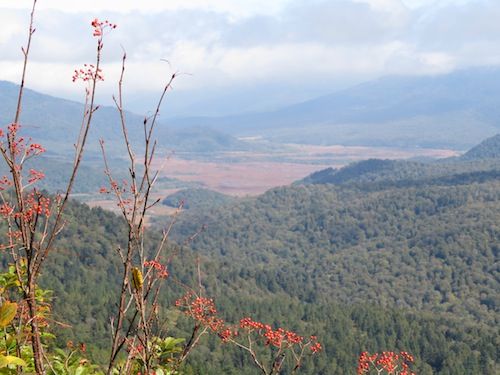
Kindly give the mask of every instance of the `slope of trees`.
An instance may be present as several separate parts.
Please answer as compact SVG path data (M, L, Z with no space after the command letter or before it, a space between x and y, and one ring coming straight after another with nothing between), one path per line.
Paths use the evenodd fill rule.
M208 294L215 297L218 308L228 321L235 321L239 317L247 315L279 325L286 324L293 329L319 334L326 352L314 360L305 364L307 374L353 374L358 353L363 350L380 351L390 348L411 350L418 359L417 366L419 373L463 374L474 373L494 374L498 334L482 323L458 314L442 313L428 313L415 309L402 308L388 302L384 304L375 296L364 298L356 289L344 291L353 298L349 304L339 304L331 289L332 296L308 302L289 295L294 293L292 280L307 290L307 280L304 275L292 274L286 279L283 274L264 273L257 263L243 267L235 261L207 259L202 259L202 279ZM61 250L55 253L43 281L44 286L54 289L54 308L55 320L71 324L72 328L57 328L61 346L67 340L84 341L98 361L105 359L102 351L109 339L109 318L118 288L119 276L113 248L123 235L119 220L111 214L98 209L90 209L84 205L76 204L71 206L71 219L64 237L59 244ZM220 344L218 337L209 337L189 362L187 372L210 374L255 374L255 370L250 362L242 353ZM173 277L171 286L162 299L162 307L171 318L177 316L177 324L171 335L183 337L188 333L188 322L174 310L173 303L179 292L173 280L178 279L190 285L196 285L196 255L184 248L169 269Z
M207 295L214 297L218 308L226 321L235 323L242 315L320 336L326 353L303 364L306 374L354 374L357 354L362 351L409 350L417 357L416 368L420 374L495 374L498 370L498 324L499 316L498 275L500 184L496 162L484 160L452 162L449 169L439 167L434 174L419 169L421 164L400 162L368 162L360 171L354 164L345 179L334 184L308 184L274 189L257 198L185 211L175 225L170 253L176 255L168 266L171 278L161 298L162 313L176 322L169 333L178 337L188 336L188 322L172 305L179 296L178 283L197 285L196 259L201 256L201 276ZM105 361L109 334L109 319L115 306L121 275L115 250L126 237L126 227L120 218L104 210L73 202L68 207L65 227L42 277L42 286L53 291L54 327L61 347L67 340L84 341L95 361ZM253 364L240 351L220 344L218 336L206 338L188 363L186 374L255 374ZM187 245L180 245L204 226L208 227ZM160 235L159 231L151 237L152 243ZM393 174L395 164L401 171ZM5 268L8 262L4 256L2 262Z
M257 198L234 203L218 208L186 211L174 227L174 238L180 243L207 224L207 229L196 237L189 248L182 246L169 267L173 286L162 295L162 307L169 316L178 317L171 335L187 335L187 322L172 309L173 301L177 296L175 279L194 286L197 282L195 267L197 256L202 255L202 283L228 322L244 315L320 335L325 348L325 354L305 364L306 374L348 374L354 371L357 353L363 350L378 351L389 349L409 350L418 358L417 367L421 374L494 374L497 369L499 331L497 327L499 318L498 275L500 184L494 168L486 172L478 162L476 172L470 163L446 176L423 179L409 187L400 180L366 183L304 185L274 189ZM70 206L68 224L43 280L43 285L55 291L54 311L58 320L71 324L73 329L60 329L60 340L72 339L86 341L96 359L102 358L102 350L108 339L108 321L120 278L113 249L123 237L124 225L112 214L75 203ZM240 352L216 343L218 337L211 337L203 343L203 347L189 362L186 372L212 374L225 373L252 374L256 371Z
M219 206L234 201L235 198L218 192L203 188L191 188L187 189L183 189L168 196L162 201L162 204L172 207L178 207L182 203L185 209L195 208L198 210L204 210L213 207Z

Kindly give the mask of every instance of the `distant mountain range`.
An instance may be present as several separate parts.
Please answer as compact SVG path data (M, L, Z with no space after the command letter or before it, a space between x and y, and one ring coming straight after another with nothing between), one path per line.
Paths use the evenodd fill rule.
M179 151L207 152L254 149L263 145L241 141L240 137L261 137L274 143L292 143L328 145L445 148L466 150L484 139L500 132L500 68L471 68L444 75L428 76L392 76L365 83L331 94L269 112L236 115L221 117L206 117L162 118L158 131L158 137L161 145ZM42 141L51 149L63 153L72 150L72 144L81 120L82 104L26 90L22 121L31 136ZM102 106L96 113L91 136L92 141L89 151L98 151L97 138L105 138L111 148L121 144L119 117L115 108ZM15 108L18 86L8 82L0 81L0 124L10 123ZM144 117L128 112L126 115L132 139L141 139Z
M428 76L392 76L361 84L351 88L270 112L221 117L200 117L173 119L168 123L177 126L206 126L235 135L262 136L274 141L297 143L418 147L447 147L463 150L500 131L500 68L474 68L444 75Z
M60 155L67 155L73 152L73 145L81 124L83 104L43 94L27 89L24 95L23 107L21 122L24 133L41 143L49 150ZM199 152L248 149L248 145L231 136L212 129L197 127L186 127L175 129L168 127L163 123L159 123L157 127L157 137L162 147L179 151ZM88 149L91 154L100 153L98 139L103 138L110 153L118 157L124 151L119 116L117 111L114 107L102 106L95 113L92 126L90 131ZM0 126L4 126L12 121L16 106L19 87L15 84L0 80ZM140 145L143 138L143 125L144 117L127 111L126 116L130 138Z

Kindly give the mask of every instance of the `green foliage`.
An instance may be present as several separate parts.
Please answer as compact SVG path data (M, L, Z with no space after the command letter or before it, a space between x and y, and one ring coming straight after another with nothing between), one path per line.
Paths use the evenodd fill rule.
M223 205L231 202L235 200L233 197L220 193L206 189L200 188L192 188L190 189L184 189L168 196L161 202L165 205L172 207L179 207L180 203L183 202L183 208L187 209L194 208L201 211L206 209Z
M185 340L186 339L182 338L167 337L164 339L157 339L154 344L156 348L158 359L160 363L168 363L174 361L174 355L180 353L184 347L180 344L184 344Z
M420 309L457 315L474 321L493 322L496 318L498 281L494 261L498 254L497 244L500 236L498 217L500 207L499 180L492 177L483 181L466 181L462 184L451 184L447 176L442 183L438 180L402 188L392 184L340 185L315 185L273 189L255 200L242 202L223 209L216 209L200 214L187 214L176 227L174 235L179 239L187 235L204 223L209 229L193 241L192 247L203 254L224 260L223 275L234 271L249 282L254 280L257 285L274 293L283 291L307 302L329 301L358 302L372 301L381 305Z
M10 366L8 365L21 366L26 366L26 364L22 359L15 356L10 356L12 355L5 356L0 354L0 368L4 368Z
M50 370L48 373L51 375L88 375L97 373L98 367L90 364L88 360L82 358L78 350L64 350L56 348L50 359Z
M7 299L16 295L19 291L19 283L13 267L10 267L8 271L0 274L0 300L4 300L0 308L0 374L17 374L19 366L28 371L32 369L32 354L30 346L25 342L29 335L28 333L16 327L18 323L18 316L19 305ZM43 307L40 309L40 318L45 317ZM42 298L37 295L37 299L43 302Z

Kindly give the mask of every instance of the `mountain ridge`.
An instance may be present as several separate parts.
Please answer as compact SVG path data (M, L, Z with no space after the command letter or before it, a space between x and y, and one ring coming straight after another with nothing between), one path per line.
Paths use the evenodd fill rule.
M23 108L20 120L24 133L43 144L47 148L60 155L71 155L73 151L73 143L79 130L83 113L83 104L78 102L40 93L26 87L23 98ZM248 144L233 137L213 129L203 129L199 127L192 127L180 129L167 128L164 123L158 123L156 129L157 137L164 148L174 148L179 151L200 151L245 150L249 148ZM124 154L125 150L122 139L120 119L116 108L109 106L100 106L94 115L89 137L88 152L93 156L100 154L99 139L104 139L109 152L114 156ZM17 103L17 93L20 86L7 81L0 81L0 124L6 125L13 120L8 116L14 113ZM146 117L125 111L125 116L131 141L135 146L140 147L143 136L143 123Z
M500 128L500 111L496 108L500 98L500 67L484 67L466 69L447 74L431 76L390 76L367 82L333 93L266 112L220 117L202 117L169 119L172 126L201 125L215 128L236 135L261 135L271 140L292 143L333 144L378 146L447 147L462 150L470 147L487 137L497 133Z
M390 76L367 82L330 94L282 107L272 111L217 117L203 117L163 118L159 133L163 145L181 150L207 151L222 150L247 150L256 146L236 139L245 136L260 136L271 142L328 145L339 144L347 146L377 146L467 149L483 139L498 133L500 129L500 112L497 105L500 100L500 67L482 67L456 71L451 73L431 76ZM42 94L26 89L24 121L30 125L42 121L45 127L31 129L36 138L44 136L47 130L64 142L71 142L69 130L81 121L81 103ZM120 124L115 108L103 106L95 115L95 127L104 130L111 142L119 133L121 127L108 124ZM0 123L8 123L12 120L5 115L14 111L17 92L15 84L2 81L0 85ZM144 117L127 112L130 133L140 136ZM177 133L190 128L187 136ZM100 138L92 129L91 138ZM10 91L10 97L6 97L5 91ZM55 134L55 128L63 134ZM91 146L91 152L99 147Z
M460 157L465 160L496 159L500 159L500 133L483 141L479 144L475 146Z

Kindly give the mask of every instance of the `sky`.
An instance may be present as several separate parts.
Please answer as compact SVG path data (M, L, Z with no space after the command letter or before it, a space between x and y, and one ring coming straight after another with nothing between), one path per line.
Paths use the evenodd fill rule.
M82 2L62 0L38 0L35 21L36 28L27 79L29 87L55 96L82 100L82 86L71 82L72 70L94 60L95 42L89 22L96 17L118 23L118 28L105 36L103 59L105 82L101 85L99 98L103 104L110 104L119 74L122 51L126 50L128 56L125 80L125 98L129 108L136 112L145 113L154 107L154 101L172 72L180 72L168 99L168 113L173 116L202 115L215 115L266 110L330 93L355 84L387 75L402 74L440 74L470 67L500 64L500 0L140 0L87 0ZM31 0L0 0L0 79L18 82L22 65L21 45L25 44Z

